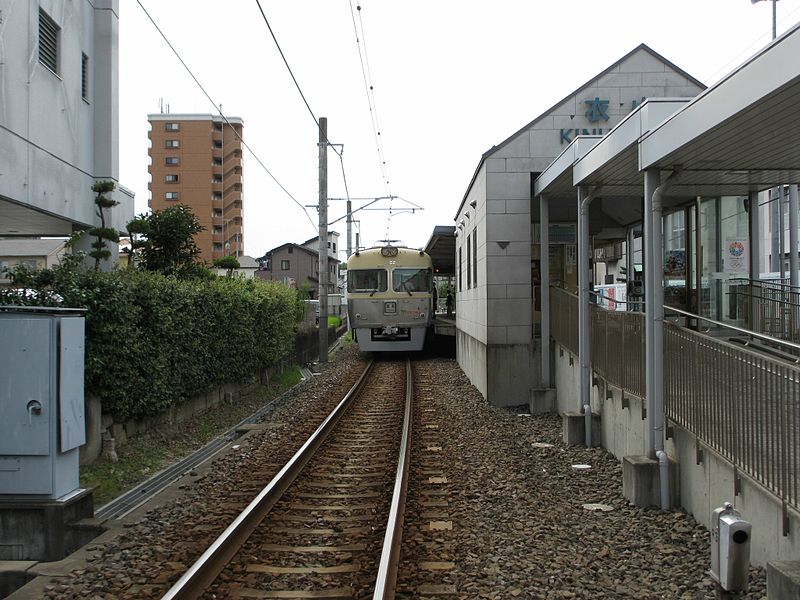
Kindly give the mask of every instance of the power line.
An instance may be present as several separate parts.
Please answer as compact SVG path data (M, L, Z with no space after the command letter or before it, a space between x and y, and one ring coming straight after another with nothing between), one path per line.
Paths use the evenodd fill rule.
M285 65L308 111L318 128L319 128L319 121L315 115L300 86L276 37L263 9L259 0L255 0L264 21L276 46ZM327 135L324 135L326 142L341 159L341 154L334 146L327 137Z
M263 162L242 138L219 108L219 106L212 98L194 74L150 14L140 0L135 0L187 72L201 90L205 96L214 107L215 112L219 113L222 118L237 138L263 169L289 198L300 207L304 214L316 231L316 226L308 213L301 203L285 188L266 166Z
M361 16L361 6L357 4L357 10L359 14L359 23L361 27L361 34L360 36L353 9L352 0L349 3L358 53L364 87L370 115L370 119L379 163L379 168L381 173L386 195L391 195L386 167L385 155L383 151L380 127L370 68L367 53L366 42L363 23ZM363 54L361 41L363 37L364 41Z
M383 148L381 130L368 55L365 32L362 15L362 8L360 4L355 5L358 13L358 25L355 16L352 0L349 1L351 15L364 85L377 152L380 170L386 195L390 198L385 238L388 238L393 214L392 207L392 195L386 165L385 154ZM362 40L363 42L363 53L362 50Z

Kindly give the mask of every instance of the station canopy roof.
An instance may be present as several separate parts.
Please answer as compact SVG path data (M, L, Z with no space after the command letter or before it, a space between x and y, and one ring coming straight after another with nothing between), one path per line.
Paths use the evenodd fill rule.
M434 273L437 275L455 275L455 226L435 226L432 234L424 249L425 252L431 256L434 267Z
M684 99L650 99L598 142L588 139L568 156L558 157L535 182L535 194L544 193L554 199L576 198L578 184L596 189L604 211L620 223L629 224L641 218L644 169L657 168L664 174L676 172L665 199L665 207L685 203L688 198L746 194L785 184L800 183L800 68L800 23L764 48L717 83L687 103ZM675 110L665 116L656 114L673 104Z

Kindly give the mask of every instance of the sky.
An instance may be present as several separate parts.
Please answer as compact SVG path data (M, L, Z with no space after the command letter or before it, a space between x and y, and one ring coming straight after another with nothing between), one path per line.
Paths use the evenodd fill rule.
M244 253L256 257L286 242L299 243L316 236L318 192L318 129L314 118L327 117L329 140L343 157L328 149L329 222L342 219L328 227L340 233L340 247L346 248L345 202L337 199L352 197L354 211L376 198L384 198L353 214L363 247L390 238L410 247L424 247L436 225L453 225L453 218L484 152L508 137L643 42L706 85L712 85L771 40L773 2L741 0L552 0L305 0L259 1L303 96L296 87L255 0L120 0L120 184L136 192L136 214L148 211L148 113L190 113L222 113L244 119L244 140L254 153L244 152ZM778 36L800 20L800 0L782 0L777 3ZM155 27L159 27L206 93L197 84Z

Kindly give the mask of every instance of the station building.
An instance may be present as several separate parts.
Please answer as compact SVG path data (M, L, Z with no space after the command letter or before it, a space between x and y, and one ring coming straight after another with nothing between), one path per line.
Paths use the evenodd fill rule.
M457 355L460 366L490 403L502 406L528 404L532 412L560 412L567 444L600 445L621 460L624 496L637 506L681 507L710 529L713 511L728 501L753 528L747 539L752 563L768 567L768 589L798 589L796 559L800 552L800 243L800 143L800 125L794 117L800 109L800 27L796 25L708 89L642 45L482 158L456 215L455 271L457 276ZM766 226L776 196L788 198L790 280L765 280ZM604 261L602 274L631 280L625 299L606 302L591 285ZM605 108L610 128L594 131L575 119L597 119ZM666 82L660 91L641 91L656 78ZM632 92L623 82L645 98L625 106ZM770 249L780 260L786 247Z
M541 310L540 277L542 266L538 243L538 204L532 193L532 182L578 136L602 137L648 97L695 97L706 86L643 43L506 139L483 154L456 214L455 270L457 278L457 359L465 374L491 404L501 406L528 404L532 390L542 387L536 341ZM548 266L556 278L573 288L577 285L576 242L576 210L575 204L556 208L551 216L553 236ZM606 234L626 239L622 225L596 211L596 219L606 219Z

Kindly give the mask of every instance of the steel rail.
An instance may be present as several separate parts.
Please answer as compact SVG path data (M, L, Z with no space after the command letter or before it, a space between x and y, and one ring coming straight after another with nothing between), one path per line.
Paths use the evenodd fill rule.
M400 554L410 461L413 400L413 380L410 359L406 359L406 386L405 407L403 429L393 494L374 592L372 600L389 600L395 598L395 590Z
M370 362L356 383L288 462L187 571L162 597L162 600L190 600L198 598L223 570L291 484L337 424L363 386L374 362Z

